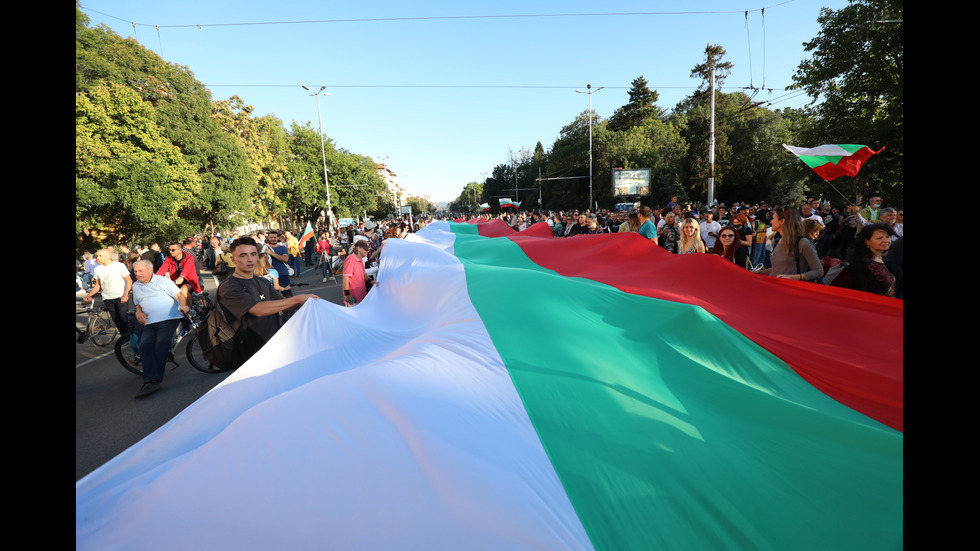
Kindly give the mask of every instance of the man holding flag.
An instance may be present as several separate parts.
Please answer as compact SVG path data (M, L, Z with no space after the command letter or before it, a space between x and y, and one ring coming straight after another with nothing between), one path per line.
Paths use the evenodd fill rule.
M314 239L315 233L310 223L308 221L305 229L299 240L299 246L303 249L303 253L305 260L305 265L308 267L312 267L316 240Z

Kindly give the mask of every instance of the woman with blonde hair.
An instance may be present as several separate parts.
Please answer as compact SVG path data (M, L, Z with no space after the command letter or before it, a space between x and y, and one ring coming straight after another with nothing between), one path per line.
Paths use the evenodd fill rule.
M279 275L277 270L272 265L269 255L265 252L259 253L259 262L254 271L254 276L263 277L270 281L275 289L281 293L290 290L291 286L282 287L279 282Z
M658 231L660 246L672 253L677 254L678 250L679 232L677 224L676 216L673 212L669 212L664 216L663 223Z
M761 274L805 281L813 281L823 277L824 271L814 245L804 233L804 226L801 215L798 209L788 206L774 208L771 226L773 231L779 234L778 238L773 240L771 260L772 267L756 272Z
M695 218L687 218L681 226L679 247L678 254L705 253L706 249L704 242L700 234L700 226Z

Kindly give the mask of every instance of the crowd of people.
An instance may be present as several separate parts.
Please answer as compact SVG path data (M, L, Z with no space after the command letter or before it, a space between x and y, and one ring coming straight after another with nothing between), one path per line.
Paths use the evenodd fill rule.
M512 212L496 216L519 232L537 223L547 223L556 238L568 238L584 234L633 232L639 234L673 254L715 254L747 270L770 276L837 285L903 299L903 208L884 207L880 197L873 196L864 208L849 203L837 206L828 201L813 198L798 207L743 203L706 205L693 203L683 204L675 197L663 208L643 206L626 210L575 210ZM465 220L472 215L460 215Z
M76 263L76 294L89 302L98 293L122 336L140 328L145 381L136 398L144 397L160 389L169 339L201 290L201 270L206 270L219 279L218 302L226 314L248 337L242 362L264 344L279 327L279 313L294 310L316 295L293 295L293 279L311 271L324 282L341 274L344 306L354 306L362 302L374 284L379 258L388 239L401 239L423 227L430 219L411 223L400 218L321 227L301 241L302 232L271 229L243 235L192 237L166 245L166 252L155 242L132 248L125 245L85 253ZM872 197L864 209L850 203L841 208L815 198L798 207L760 204L680 204L675 196L665 208L643 206L626 210L568 211L529 211L480 216L485 219L499 218L518 232L538 223L546 223L557 240L604 233L636 233L673 254L713 254L757 274L805 281L835 284L903 300L903 209L883 206L880 197ZM447 214L445 220L467 220L474 216ZM130 319L130 295L136 314Z
M219 279L217 303L242 337L242 344L236 367L257 351L280 328L280 313L293 311L316 294L293 295L294 279L305 269L322 277L322 282L341 274L345 307L361 302L375 282L373 278L385 240L405 237L425 223L409 224L403 220L388 220L382 230L376 222L367 221L341 226L318 228L315 237L300 240L301 233L274 229L259 231L245 235L191 237L166 245L166 253L157 242L131 248L126 244L84 253L82 259L76 259L76 295L88 303L98 294L123 338L133 331L138 335L144 381L135 398L144 398L160 389L171 338L190 309L196 295L202 291L202 268Z

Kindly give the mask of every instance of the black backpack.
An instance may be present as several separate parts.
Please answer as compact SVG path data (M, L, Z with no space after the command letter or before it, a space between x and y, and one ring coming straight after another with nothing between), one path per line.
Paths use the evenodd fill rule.
M212 272L213 274L224 275L229 273L229 266L223 259L220 253L216 254L216 258Z
M246 345L244 331L239 331L240 322L230 323L216 296L216 303L203 324L199 328L199 340L203 355L212 365L221 371L229 371L238 368L244 362L241 356L241 351L245 350Z
M215 305L202 325L199 329L199 339L203 355L215 367L222 371L228 371L236 369L246 362L254 352L254 347L250 346L246 331L241 329L241 320L236 320L233 324L229 319L220 303L220 288L216 294ZM264 285L267 296L271 296L274 290L271 282L262 277L256 277L260 285ZM224 284L230 284L227 280Z

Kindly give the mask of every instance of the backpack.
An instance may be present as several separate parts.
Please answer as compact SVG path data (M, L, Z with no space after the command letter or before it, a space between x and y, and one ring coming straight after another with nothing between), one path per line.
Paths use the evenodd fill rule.
M216 259L212 273L216 274L221 275L228 273L229 266L224 260L221 254L219 254Z
M198 338L204 357L215 367L221 371L229 371L238 368L243 362L240 352L245 349L245 341L244 332L239 331L240 322L230 323L216 296L216 302L204 323L198 329L199 333Z

